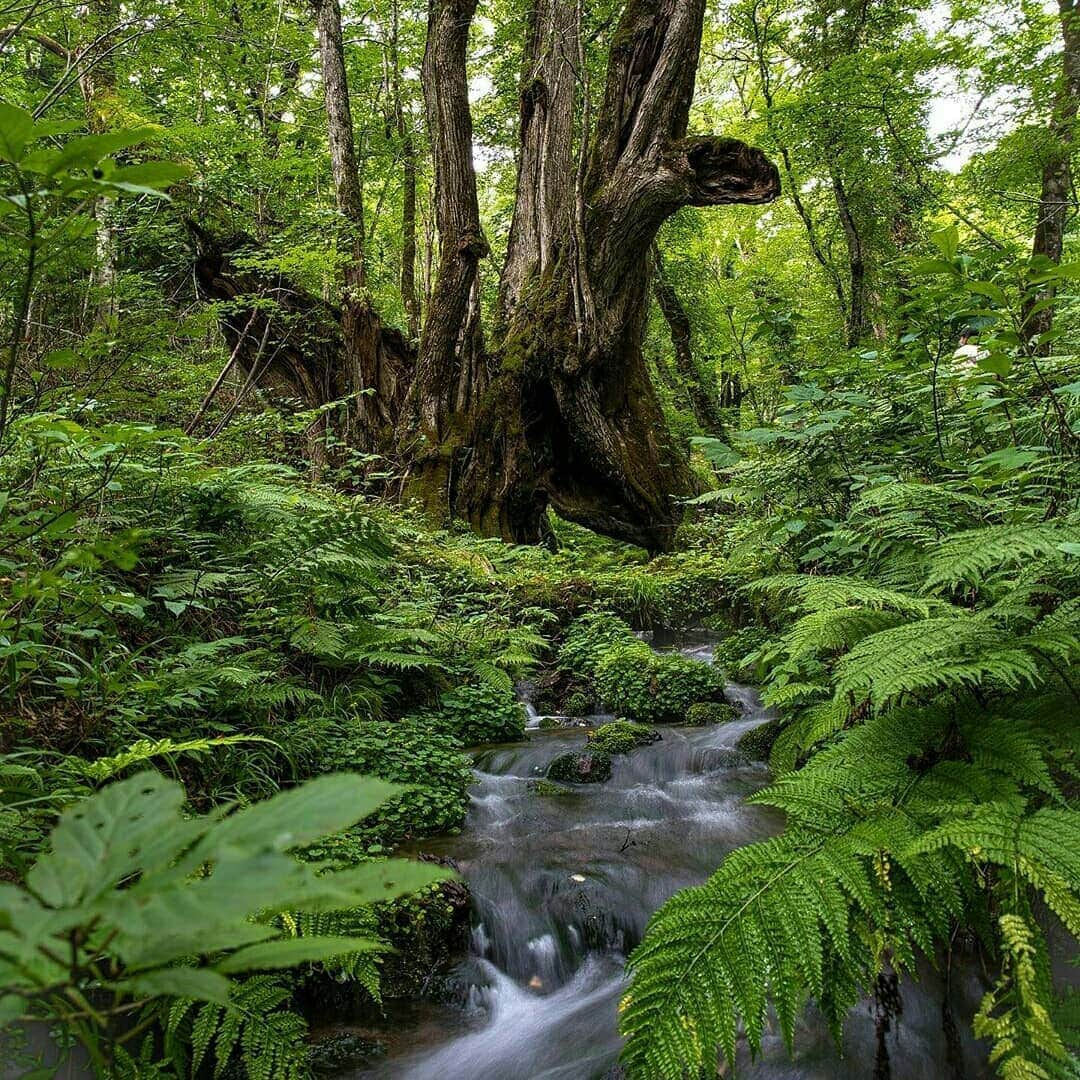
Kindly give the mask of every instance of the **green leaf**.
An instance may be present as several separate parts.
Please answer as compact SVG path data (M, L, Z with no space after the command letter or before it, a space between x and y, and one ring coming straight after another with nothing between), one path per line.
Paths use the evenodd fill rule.
M216 970L178 966L143 973L116 984L117 988L137 996L165 996L180 997L226 1005L229 1001L230 981Z
M305 910L318 911L330 911L389 901L415 892L452 877L450 872L436 864L416 862L403 859L391 859L365 864L320 876L312 893L304 903Z
M0 102L0 159L15 163L20 161L26 146L34 130L34 121L32 115L25 110L13 105Z
M344 773L316 778L297 788L279 794L264 802L239 810L208 834L199 845L193 857L210 862L231 850L285 851L341 831L373 813L382 803L403 791L401 787L381 780Z
M1005 376L1009 374L1013 365L1012 358L1002 353L991 353L985 356L978 357L976 363L979 368L999 376Z
M934 232L931 236L931 241L948 260L956 259L959 248L959 231L955 224Z
M129 875L172 856L177 850L175 841L190 831L181 828L180 811L186 795L180 784L151 772L145 772L110 786L66 810L52 834L52 850L38 861L28 875L27 885L50 906L57 907L73 905L107 891Z
M49 174L54 175L77 168L88 169L96 165L103 159L121 150L158 137L160 129L153 127L119 129L104 133L83 136L69 141L49 166Z
M359 952L377 951L387 948L385 944L373 939L332 936L314 936L274 940L253 945L235 952L216 965L216 970L228 974L267 969L289 968L300 964L319 962Z
M107 176L105 182L111 186L130 192L154 194L191 175L192 171L190 167L170 161L153 161L135 165L122 167L115 170Z

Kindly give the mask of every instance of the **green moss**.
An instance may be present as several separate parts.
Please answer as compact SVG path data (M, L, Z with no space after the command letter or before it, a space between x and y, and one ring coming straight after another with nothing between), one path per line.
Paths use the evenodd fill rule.
M623 720L619 720L600 726L588 734L589 745L610 754L622 754L627 753L640 746L650 744L660 739L659 733L646 725Z
M739 752L752 761L766 761L770 755L772 747L780 733L781 727L779 721L771 721L746 732L741 736L736 745Z
M533 793L542 796L556 796L570 794L570 790L561 784L554 782L550 780L542 778L530 781L529 788Z
M600 698L604 705L619 714L643 723L678 723L684 720L693 703L718 699L722 693L723 683L719 673L709 666L676 654L656 654L647 646L637 640L631 645L619 645L606 652L596 668L596 683Z
M731 703L711 701L707 702L697 702L690 706L686 715L686 724L693 726L703 726L714 724L727 723L738 718L739 712Z
M610 779L612 771L612 757L603 751L586 750L581 752L569 752L556 757L549 765L547 771L548 780L566 783L601 783Z

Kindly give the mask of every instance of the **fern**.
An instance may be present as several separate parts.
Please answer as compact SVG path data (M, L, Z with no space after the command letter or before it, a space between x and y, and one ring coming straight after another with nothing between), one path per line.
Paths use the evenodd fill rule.
M941 543L930 560L927 589L966 583L978 584L991 572L1057 553L1063 544L1080 543L1080 527L1060 520L1042 523L1018 525L996 525L955 534Z
M180 999L170 1008L165 1021L166 1054L187 1072L196 1075L206 1062L212 1063L211 1074L216 1078L227 1075L231 1063L239 1063L246 1080L308 1080L311 1074L307 1064L306 1036L308 1027L302 1017L288 1008L291 992L287 980L280 976L254 975L238 983L226 1006Z

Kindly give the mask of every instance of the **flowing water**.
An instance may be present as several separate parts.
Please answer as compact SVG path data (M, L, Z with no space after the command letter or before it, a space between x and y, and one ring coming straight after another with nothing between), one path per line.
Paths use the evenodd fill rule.
M769 719L752 690L731 685L726 692L743 714L733 723L703 728L662 728L662 741L617 758L609 783L577 786L566 795L536 793L533 782L557 754L584 747L582 730L535 730L527 742L479 751L470 812L462 835L437 845L439 853L451 856L470 886L474 902L472 948L457 973L460 1005L443 1009L391 1043L389 1055L378 1067L349 1075L370 1080L587 1080L618 1076L617 1003L625 988L622 963L657 907L678 889L703 881L732 848L772 835L781 826L778 815L744 801L769 779L765 767L744 761L734 748L741 733ZM834 1047L822 1021L811 1013L799 1026L795 1060L789 1058L778 1034L766 1036L763 1056L740 1067L739 1075L764 1080L871 1080L876 1046L873 1017L865 1006L852 1012L842 1055ZM894 1079L985 1076L977 1047L965 1046L966 1067L958 1074L947 1068L939 982L930 972L919 986L904 986L904 1014L889 1046ZM952 989L961 1028L982 988L974 975L954 976ZM680 648L685 654L707 662L712 645L699 641Z

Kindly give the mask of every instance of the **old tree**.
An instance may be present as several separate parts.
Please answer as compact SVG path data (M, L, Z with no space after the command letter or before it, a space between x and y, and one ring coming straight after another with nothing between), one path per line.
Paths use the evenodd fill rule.
M278 304L232 304L223 325L234 355L258 384L313 407L351 397L340 434L353 445L392 456L408 469L406 489L439 515L463 518L481 532L524 543L545 539L547 509L606 534L656 550L669 548L680 513L678 500L693 490L688 464L669 436L641 347L652 286L654 242L662 223L682 207L769 202L779 195L779 172L763 153L729 137L687 134L706 7L705 0L628 0L610 34L604 89L592 105L579 0L537 0L529 12L521 76L516 198L495 307L484 324L479 276L490 249L480 222L466 53L477 0L430 0L423 73L427 135L433 159L438 261L418 344L383 325L366 294L361 168L355 148L338 0L316 0L316 16L332 161L343 246L349 251L340 310L301 293L282 278L266 280L233 269L225 245L202 238L197 275L205 295L218 298L271 297ZM415 291L410 268L403 266L402 286Z

